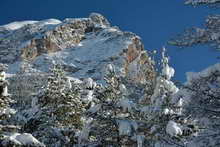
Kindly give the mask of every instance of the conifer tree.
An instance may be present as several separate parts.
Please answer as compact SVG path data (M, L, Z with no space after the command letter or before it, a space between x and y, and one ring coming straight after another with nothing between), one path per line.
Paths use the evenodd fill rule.
M6 79L6 74L5 72L7 68L7 66L3 64L0 64L0 146L4 147L8 147L12 146L15 147L32 146L45 147L45 145L44 144L40 142L30 134L26 133L22 133L21 130L20 126L18 126L16 125L16 121L14 118L14 114L18 112L11 106L16 102L11 98L11 94L8 94L8 88L9 84L7 80Z
M207 146L219 146L220 140L219 142L220 136L220 120L219 122L220 114L219 112L220 108L220 99L219 101L220 93L220 64L216 64L200 72L196 73L188 73L187 78L187 82L181 90L175 97L178 98L182 98L184 101L184 105L183 107L185 115L191 119L190 132L197 132L196 138L191 138L190 143L196 146L206 147Z
M72 145L77 143L77 139L76 134L77 130L81 130L83 126L83 120L82 115L85 110L87 104L82 102L80 91L80 86L71 82L65 74L63 70L61 65L54 65L54 67L52 70L52 75L48 77L48 82L46 86L41 91L37 98L37 102L35 102L38 107L39 111L35 115L35 116L28 121L26 125L25 129L30 131L41 141L48 145L55 146L55 145L60 146Z
M7 68L7 66L3 64L0 64L0 122L1 122L5 119L9 118L11 114L11 113L15 113L15 110L13 109L11 109L11 104L15 102L13 101L8 93L8 84L9 84L7 80L6 79L6 74L5 72Z

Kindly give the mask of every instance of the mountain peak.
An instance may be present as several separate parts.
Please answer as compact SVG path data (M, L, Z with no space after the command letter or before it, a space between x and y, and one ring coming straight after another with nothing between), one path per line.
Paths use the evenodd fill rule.
M0 31L0 62L9 64L9 72L13 74L17 72L21 69L21 65L28 61L30 71L48 73L50 68L54 63L62 65L68 74L79 78L84 77L91 77L96 80L102 81L104 77L105 67L108 64L112 64L116 65L116 69L123 74L130 77L132 80L142 82L146 81L145 72L154 73L153 63L145 50L140 38L133 33L121 31L119 28L111 26L108 20L100 14L92 12L88 18L69 18L62 21L55 19L50 19L39 21L27 21L11 23L0 27L4 31ZM145 68L150 69L144 71Z
M109 27L110 27L110 24L108 20L102 15L98 13L91 13L89 16L89 17L92 21L97 23L98 24L103 25Z

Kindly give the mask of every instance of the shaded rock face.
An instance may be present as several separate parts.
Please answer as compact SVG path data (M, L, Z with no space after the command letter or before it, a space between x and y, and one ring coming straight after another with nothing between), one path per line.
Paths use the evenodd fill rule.
M128 32L123 32L116 27L112 27L105 17L96 13L92 13L89 18L71 19L66 19L63 21L52 19L40 21L30 21L17 24L13 22L13 30L10 23L10 25L0 26L0 62L9 64L9 73L17 73L25 60L29 62L31 70L38 72L48 72L50 67L55 63L61 64L69 75L80 78L81 77L85 78L90 77L101 82L104 78L105 68L107 64L114 64L119 73L129 77L132 81L140 83L146 82L148 79L152 79L155 75L152 61L145 50L140 38L135 34Z
M46 53L55 52L66 48L70 48L80 43L80 42L84 37L86 32L87 33L93 31L95 23L90 18L88 19L68 19L64 20L63 24L57 26L53 29L45 32L40 38L33 38L29 44L23 48L22 49L22 58L27 59L32 59L44 53ZM95 20L100 23L102 23L102 20L98 20L98 18ZM29 53L31 52L32 54Z

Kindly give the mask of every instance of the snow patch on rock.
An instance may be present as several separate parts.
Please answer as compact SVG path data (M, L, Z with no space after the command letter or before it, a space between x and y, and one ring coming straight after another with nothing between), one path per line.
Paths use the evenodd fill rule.
M2 144L7 146L7 144L11 144L8 142L12 142L15 145L28 146L32 146L45 147L45 145L37 140L37 139L30 134L26 133L21 134L19 133L13 133L5 136L3 141Z
M171 120L170 120L167 125L166 128L166 130L167 134L168 134L173 137L173 136L182 135L182 128L181 130L180 125L175 122Z

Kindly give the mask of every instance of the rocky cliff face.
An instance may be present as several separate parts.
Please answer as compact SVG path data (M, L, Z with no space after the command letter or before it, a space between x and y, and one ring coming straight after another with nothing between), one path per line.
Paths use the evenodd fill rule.
M0 27L0 62L9 64L9 73L14 73L18 72L24 63L28 64L29 71L40 72L48 72L53 63L61 64L69 75L80 78L91 77L96 80L101 81L103 80L106 65L110 63L116 65L116 69L119 73L129 77L133 82L142 83L147 81L150 79L152 80L155 75L152 61L145 50L140 38L135 34L128 32L124 32L116 27L112 27L106 18L101 15L93 12L88 18L72 19L66 19L63 21L52 19L40 21L28 21L11 23Z

